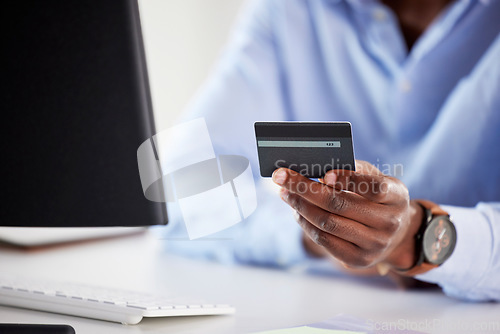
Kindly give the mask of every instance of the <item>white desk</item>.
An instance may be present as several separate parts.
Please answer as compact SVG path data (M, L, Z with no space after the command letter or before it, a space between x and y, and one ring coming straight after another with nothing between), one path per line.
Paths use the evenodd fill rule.
M321 321L342 313L376 321L396 321L400 319L411 322L439 320L443 323L469 325L473 323L498 321L500 313L500 304L490 303L478 304L461 302L445 296L440 291L404 291L379 283L373 284L357 279L319 276L253 267L230 267L217 264L197 261L166 254L161 247L164 240L157 240L149 234L79 244L29 252L0 247L0 271L10 273L31 275L43 278L54 278L114 287L146 291L174 292L194 296L216 303L233 304L237 310L236 315L174 318L146 319L136 326L126 326L108 322L6 307L0 307L0 322L65 323L72 325L78 334L96 333L249 333L257 331L289 327ZM434 333L457 333L456 329L439 326L428 330Z

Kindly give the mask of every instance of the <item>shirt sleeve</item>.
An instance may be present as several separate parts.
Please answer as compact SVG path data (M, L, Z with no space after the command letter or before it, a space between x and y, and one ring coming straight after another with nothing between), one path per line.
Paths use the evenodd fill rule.
M308 257L302 247L301 230L293 218L291 209L282 202L277 193L272 190L271 180L260 178L258 171L256 145L253 125L255 121L272 121L288 120L287 95L284 85L282 64L279 58L279 49L274 33L274 25L280 12L275 9L276 1L268 0L250 1L240 18L230 42L224 51L218 64L181 119L185 121L200 117L204 118L208 128L214 150L217 155L228 154L245 156L250 161L255 180L257 196L257 209L248 218L228 229L199 240L189 241L184 223L177 203L168 203L169 224L161 233L168 251L199 258L210 259L225 263L242 263L286 267L300 262Z
M440 285L446 294L457 298L475 301L487 301L491 300L500 301L500 203L480 203L474 208L467 208L448 206L441 207L450 214L457 231L457 241L455 249L450 258L441 266L417 277L418 279Z

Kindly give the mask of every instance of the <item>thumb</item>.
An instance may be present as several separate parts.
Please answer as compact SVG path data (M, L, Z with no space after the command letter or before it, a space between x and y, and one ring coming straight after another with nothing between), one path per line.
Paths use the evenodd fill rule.
M354 173L358 175L381 176L385 176L378 168L366 161L360 160L356 160L356 172L351 171L347 170L332 170L328 171L322 179L320 179L321 182L330 186L335 186L337 183L342 184L349 180L350 176Z
M360 160L356 160L356 172L361 174L370 175L384 175L378 168L366 161Z

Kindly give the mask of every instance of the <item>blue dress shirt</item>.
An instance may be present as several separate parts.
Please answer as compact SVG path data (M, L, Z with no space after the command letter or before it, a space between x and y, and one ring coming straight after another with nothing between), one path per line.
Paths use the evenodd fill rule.
M399 178L408 186L412 198L423 198L439 203L450 213L457 228L457 246L451 258L440 267L418 277L423 280L440 284L447 294L471 300L500 300L500 1L457 0L442 12L409 51L406 46L394 13L380 2L371 0L262 0L251 2L240 19L233 37L216 68L185 114L184 119L205 117L217 154L238 154L250 158L257 185L258 209L244 222L205 240L188 242L174 238L186 232L176 205L169 205L170 224L167 228L168 249L230 263L239 262L263 265L288 266L310 260L301 244L301 229L294 220L290 208L281 201L270 181L259 177L253 125L254 121L351 121L356 158L369 161L384 172Z

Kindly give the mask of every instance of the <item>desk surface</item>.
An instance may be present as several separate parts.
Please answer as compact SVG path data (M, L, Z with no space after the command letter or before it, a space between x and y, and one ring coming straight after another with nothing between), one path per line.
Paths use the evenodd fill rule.
M65 323L72 325L79 334L92 333L249 333L258 331L290 327L322 321L341 313L348 314L381 323L403 321L414 327L423 322L429 324L426 331L434 333L456 333L461 328L467 328L469 334L471 326L499 320L500 304L490 303L478 304L461 302L443 295L439 290L425 291L403 291L379 280L371 283L366 280L348 278L344 276L315 275L262 268L238 266L225 266L213 263L197 261L167 254L162 249L163 240L158 240L150 233L139 235L31 251L25 251L0 247L0 268L2 272L71 281L150 292L157 292L191 296L215 303L233 304L238 311L233 316L215 316L144 319L139 325L127 326L108 322L0 306L0 322Z

